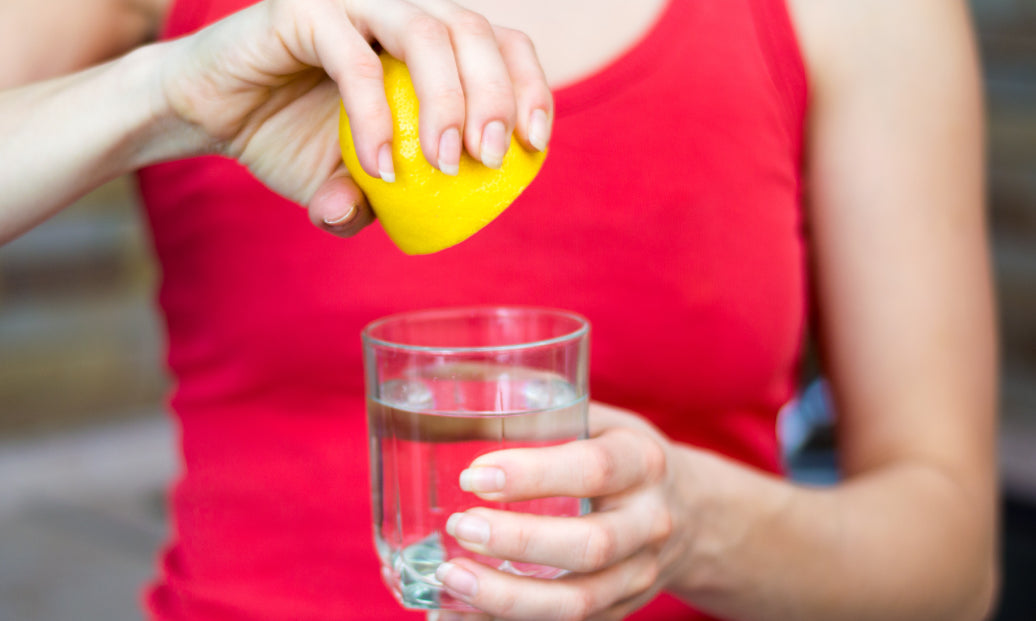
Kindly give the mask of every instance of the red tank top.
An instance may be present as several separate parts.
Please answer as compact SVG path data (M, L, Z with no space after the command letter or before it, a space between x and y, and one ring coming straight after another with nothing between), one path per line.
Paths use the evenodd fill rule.
M423 618L398 606L382 584L372 542L359 330L373 318L408 309L481 303L539 305L575 310L592 321L591 397L641 412L675 440L721 453L765 471L779 471L775 415L794 390L806 312L806 251L802 228L800 158L806 97L805 74L783 0L674 0L640 42L598 73L556 93L556 125L549 156L540 175L513 206L481 232L459 246L431 256L405 257L375 224L351 240L339 240L312 227L302 209L272 194L233 161L212 157L167 163L140 172L140 183L163 273L159 298L168 326L168 363L176 381L170 404L180 426L184 470L170 497L174 531L146 603L153 619L204 621L324 621ZM166 38L188 33L248 4L247 0L176 1L164 32ZM635 620L702 618L665 595L634 616Z

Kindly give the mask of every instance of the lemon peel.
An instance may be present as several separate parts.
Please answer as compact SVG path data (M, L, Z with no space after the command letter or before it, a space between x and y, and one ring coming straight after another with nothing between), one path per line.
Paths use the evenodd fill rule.
M394 130L392 149L395 181L390 183L369 175L360 167L347 114L343 107L340 112L339 134L343 160L352 177L363 191L387 235L403 252L413 255L434 253L462 242L481 230L507 208L533 180L542 166L547 153L529 151L512 136L511 143L499 170L488 168L465 152L461 156L458 176L446 175L429 164L421 151L418 133L418 102L406 64L383 52L380 56L383 65L386 96L393 116Z

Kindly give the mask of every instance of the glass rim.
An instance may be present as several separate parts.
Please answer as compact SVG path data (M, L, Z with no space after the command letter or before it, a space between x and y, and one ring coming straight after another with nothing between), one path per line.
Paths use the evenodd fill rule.
M388 315L372 321L365 326L361 332L361 337L364 347L372 346L418 352L462 354L469 353L504 352L539 348L577 340L588 334L590 325L588 320L579 313L546 307L513 305L475 305L471 306L449 307L405 311ZM547 315L572 319L579 325L577 329L558 336L528 342L503 345L466 346L432 346L408 344L371 336L372 331L390 322L413 318L424 319L523 314Z

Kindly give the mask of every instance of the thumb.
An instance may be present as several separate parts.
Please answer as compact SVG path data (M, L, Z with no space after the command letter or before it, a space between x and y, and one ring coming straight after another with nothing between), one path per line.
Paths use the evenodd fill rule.
M332 175L317 189L309 203L308 211L311 222L320 229L344 238L351 237L375 220L375 216L362 192L343 165L339 165Z

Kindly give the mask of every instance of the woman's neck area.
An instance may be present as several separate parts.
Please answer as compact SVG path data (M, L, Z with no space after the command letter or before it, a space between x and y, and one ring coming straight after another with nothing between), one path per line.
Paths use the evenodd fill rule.
M460 4L484 15L493 23L523 31L532 38L549 81L555 88L577 82L595 73L620 56L648 33L672 0L528 0L521 2L501 2L497 0L462 0Z

